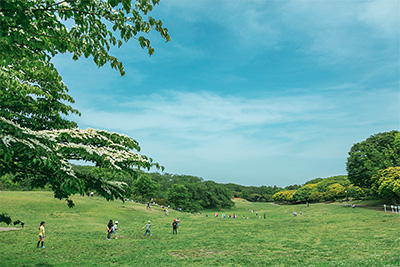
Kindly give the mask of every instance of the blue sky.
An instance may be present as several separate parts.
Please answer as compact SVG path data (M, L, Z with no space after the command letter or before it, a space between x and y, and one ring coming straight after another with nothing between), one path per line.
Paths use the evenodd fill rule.
M400 129L400 42L399 1L253 1L231 0L207 1L162 0L150 15L162 21L173 39L168 44L155 33L148 34L156 53L150 57L134 40L111 52L125 64L126 76L121 78L119 73L107 66L98 69L91 60L72 61L71 55L58 55L54 62L76 102L73 106L81 111L82 117L72 117L83 128L105 129L127 134L139 142L143 153L166 167L166 172L173 174L188 174L223 183L230 182L245 185L278 185L301 184L313 178L346 174L345 163L351 146L377 133Z

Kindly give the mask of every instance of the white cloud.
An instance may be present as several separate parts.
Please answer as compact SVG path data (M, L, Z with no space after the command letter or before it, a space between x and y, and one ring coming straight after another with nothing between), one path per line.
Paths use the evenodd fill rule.
M369 24L380 37L385 37L391 40L395 40L399 36L400 22L400 2L396 0L375 0L364 2L362 7L358 13L359 17L359 20Z
M312 54L323 56L320 61L329 64L348 61L353 59L364 60L375 58L386 57L398 49L399 43L399 18L398 14L399 8L399 1L306 1L300 2L296 1L292 1L284 8L288 13L283 21L288 28L305 35L307 39L302 45L301 51ZM382 49L375 49L380 46Z
M85 118L92 123L97 122L119 130L128 129L139 130L156 128L163 129L174 129L185 132L193 130L204 133L219 133L234 130L244 130L248 127L263 127L280 123L287 123L293 121L306 121L313 118L313 114L323 107L327 108L330 104L324 103L316 96L287 97L283 98L275 97L260 99L247 99L235 97L223 97L209 92L193 93L170 91L164 95L154 95L132 99L124 103L118 102L119 108L133 110L129 112L113 112L97 111L93 112L82 110L86 114ZM110 103L114 101L109 98Z

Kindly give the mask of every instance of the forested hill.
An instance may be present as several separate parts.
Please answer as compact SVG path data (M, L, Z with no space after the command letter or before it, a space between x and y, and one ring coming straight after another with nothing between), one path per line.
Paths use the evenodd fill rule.
M245 186L232 183L226 184L218 183L198 177L187 175L175 175L167 173L162 174L157 172L148 173L143 171L137 171L133 174L128 172L116 174L110 171L103 169L98 169L92 166L84 166L74 165L74 171L81 176L90 177L95 180L102 179L125 182L129 189L126 195L126 198L147 202L152 198L160 204L169 205L175 208L181 208L189 211L196 210L229 208L234 206L232 198L243 198L253 202L264 202L273 201L273 195L284 189L276 186ZM33 183L27 180L20 180L12 175L5 175L0 178L0 190L30 190L34 189ZM44 188L50 189L48 186Z
M106 179L112 181L121 181L126 183L129 189L125 197L143 202L147 202L151 199L159 204L169 205L174 208L180 208L187 211L198 211L206 209L214 209L229 208L234 206L232 198L242 198L252 202L270 202L275 201L289 203L308 201L333 200L338 197L344 197L346 189L351 195L355 195L354 190L361 190L357 187L353 187L346 176L339 176L324 178L318 178L310 180L303 185L290 185L283 188L275 186L245 186L232 183L224 184L218 183L198 177L187 175L175 175L167 173L162 174L157 172L149 173L142 171L137 171L133 174L127 173L116 175L112 172L105 170L99 170L92 166L79 166L75 165L74 169L77 174L95 179ZM0 178L0 190L33 190L32 184L25 181L19 181L10 175L5 175Z
M257 187L255 186L245 186L232 183L227 184L217 183L213 181L204 181L203 178L187 175L176 175L168 174L150 173L152 180L156 181L160 186L158 195L162 198L167 199L167 193L169 188L174 184L178 184L185 185L189 191L197 191L194 195L203 194L207 194L204 192L205 186L211 189L219 188L219 190L224 192L229 191L230 197L240 198L244 198L250 201L255 202L264 202L273 201L272 196L277 192L281 191L283 188L278 187L264 186Z

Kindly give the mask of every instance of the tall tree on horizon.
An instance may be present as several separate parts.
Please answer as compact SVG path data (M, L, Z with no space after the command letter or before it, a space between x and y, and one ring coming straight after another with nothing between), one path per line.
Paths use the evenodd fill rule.
M379 133L371 136L364 141L354 144L350 150L346 165L348 174L348 179L355 185L362 187L371 188L373 182L372 177L380 170L386 169L390 167L396 167L400 166L400 132L395 130L389 132Z

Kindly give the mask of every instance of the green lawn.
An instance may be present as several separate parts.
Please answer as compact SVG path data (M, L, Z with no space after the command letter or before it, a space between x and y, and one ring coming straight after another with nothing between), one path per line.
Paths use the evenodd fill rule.
M171 210L167 217L159 207L153 207L152 211L147 211L144 205L128 202L109 202L97 197L73 197L76 207L69 209L65 202L53 198L51 192L1 192L0 197L0 211L8 213L15 220L19 219L25 222L25 229L0 233L0 266L178 266L220 266L224 265L243 266L400 266L400 215L392 213L361 208L349 208L337 203L327 204L312 204L307 209L303 205L287 206L280 206L269 204L252 204L242 201L236 201L236 209L217 212L238 215L238 219L214 218L214 212L205 212L209 216L181 213ZM110 218L119 221L119 240L106 241L106 225ZM39 224L43 219L46 223L45 249L36 249ZM152 221L152 237L144 237L142 228L148 220ZM172 220L178 216L181 220L177 235L172 235ZM300 211L304 214L293 218L292 210ZM255 211L265 215L267 219L257 219ZM243 215L249 216L249 220L243 219ZM255 209L253 214L248 209ZM0 227L6 226L3 222Z

